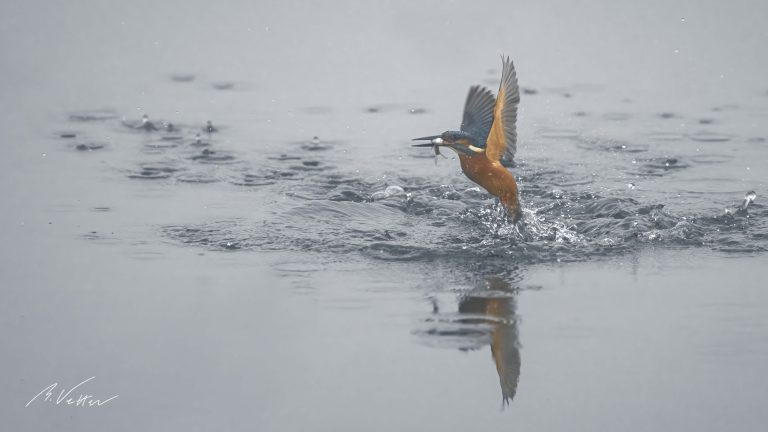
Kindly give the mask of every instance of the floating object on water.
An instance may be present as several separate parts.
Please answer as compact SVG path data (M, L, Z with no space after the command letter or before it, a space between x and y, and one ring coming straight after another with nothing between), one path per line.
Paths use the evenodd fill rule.
M439 135L417 138L413 140L428 140L428 143L413 145L417 147L432 147L438 155L437 148L443 146L451 148L458 153L462 170L467 177L484 188L493 195L499 198L515 223L521 216L517 185L514 176L502 163L512 164L516 150L517 136L516 132L517 108L520 100L516 74L512 61L507 57L502 59L503 65L501 81L497 98L485 87L477 85L470 88L466 101L460 131L447 131Z

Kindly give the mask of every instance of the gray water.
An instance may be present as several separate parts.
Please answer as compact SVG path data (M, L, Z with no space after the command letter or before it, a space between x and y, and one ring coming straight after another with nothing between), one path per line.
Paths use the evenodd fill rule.
M4 358L0 382L0 412L5 430L469 430L763 430L768 416L762 405L768 396L768 298L764 286L768 232L768 150L765 7L759 2L604 3L530 2L397 2L287 5L141 1L121 3L3 2L0 6L0 141L0 180L5 187L0 214L0 311ZM435 160L430 150L410 148L410 139L458 127L465 93L471 84L498 85L501 52L514 58L522 90L516 168L525 215L517 227L508 224L496 202L462 175L454 155ZM110 402L89 408L55 403L55 395L91 377L79 390ZM29 400L52 383L59 383L53 400ZM138 129L144 114L160 129L172 122L175 131ZM203 131L209 119L218 131Z

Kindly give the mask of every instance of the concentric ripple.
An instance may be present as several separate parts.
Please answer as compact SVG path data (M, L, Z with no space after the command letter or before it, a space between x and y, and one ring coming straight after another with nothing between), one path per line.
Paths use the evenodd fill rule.
M351 255L373 260L448 264L470 271L505 274L517 265L609 257L647 247L704 247L727 252L761 252L768 249L768 212L754 195L740 204L742 196L714 197L709 211L694 213L668 210L664 194L647 194L645 184L661 179L671 179L696 169L728 164L735 158L723 149L706 153L667 144L685 142L683 135L655 134L642 139L586 137L579 129L547 128L539 130L540 146L555 146L574 153L567 158L541 158L535 161L519 160L513 170L520 183L523 218L514 226L496 199L466 180L432 179L422 175L408 175L408 169L376 176L344 171L337 150L350 144L342 140L313 137L284 144L255 163L221 147L228 133L227 128L204 141L200 136L200 126L174 126L173 136L162 130L119 129L137 143L136 151L147 160L123 171L129 179L170 180L168 184L183 183L188 185L218 183L218 187L247 187L280 204L252 219L244 216L187 224L169 224L159 228L163 236L180 244L224 251L261 250L313 251L342 260ZM732 141L730 136L703 132L687 136L691 141L722 143ZM72 121L108 120L114 113L79 113ZM402 155L434 157L431 152L419 153L404 145ZM624 122L631 117L609 112L603 117ZM644 181L643 193L634 183ZM428 162L407 158L411 164Z

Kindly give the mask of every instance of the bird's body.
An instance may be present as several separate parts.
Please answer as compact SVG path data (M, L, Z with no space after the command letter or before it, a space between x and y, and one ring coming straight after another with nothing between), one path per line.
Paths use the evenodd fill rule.
M436 149L443 145L458 152L462 170L467 177L500 199L515 223L521 214L516 181L511 172L502 163L502 159L511 164L516 150L516 128L517 106L519 102L519 90L513 63L507 57L503 62L502 78L497 98L489 90L481 86L471 86L466 102L460 131L447 131L440 135L419 138L415 140L429 140L429 144L418 144L414 146L430 146Z
M511 172L504 167L499 161L493 161L484 155L471 156L460 154L459 157L462 170L466 176L474 182L481 186L494 196L498 197L515 221L519 218L519 209L518 188L514 177Z

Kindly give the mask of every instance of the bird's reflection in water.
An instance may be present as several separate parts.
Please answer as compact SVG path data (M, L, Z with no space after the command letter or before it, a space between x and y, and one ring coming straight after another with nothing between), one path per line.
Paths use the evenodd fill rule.
M498 277L488 277L477 289L458 295L458 313L441 312L441 308L437 301L433 299L433 315L425 321L425 327L417 333L424 337L423 341L430 345L444 347L455 347L462 351L477 350L490 343L492 358L498 372L502 395L502 403L507 406L516 394L521 368L520 346L518 332L518 318L516 314L516 289L507 281Z

